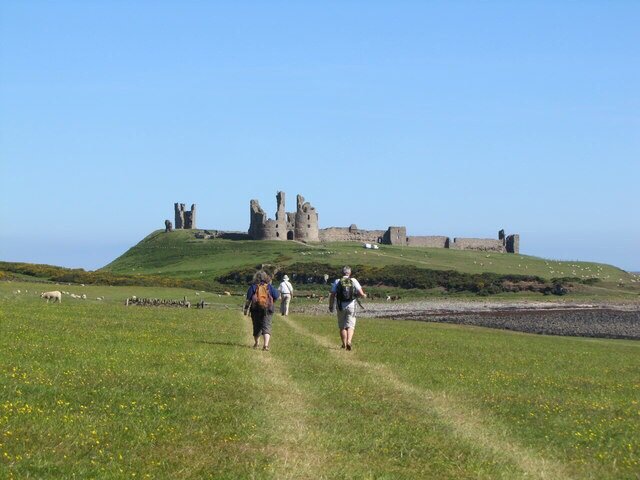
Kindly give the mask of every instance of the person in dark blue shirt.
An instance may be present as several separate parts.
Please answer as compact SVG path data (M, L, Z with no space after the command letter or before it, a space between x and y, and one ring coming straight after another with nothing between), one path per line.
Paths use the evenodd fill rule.
M246 315L250 312L253 325L254 349L259 348L259 342L260 336L264 336L263 346L263 350L268 351L271 335L272 319L274 311L274 303L279 297L279 292L271 284L271 279L267 273L262 270L255 272L252 284L249 286L244 307L244 314Z

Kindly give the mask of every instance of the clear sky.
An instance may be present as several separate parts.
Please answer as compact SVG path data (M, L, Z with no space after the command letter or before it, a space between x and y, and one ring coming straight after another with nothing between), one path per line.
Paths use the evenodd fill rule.
M295 211L295 195L300 193L318 209L320 227L357 225L370 230L405 224L409 235L496 237L499 229L521 234L521 252L555 259L601 261L640 271L640 1L320 1L14 1L0 1L0 259L95 269L107 264L173 216L173 203L197 204L199 228L247 231L250 199L255 198L274 217L276 191L286 191L288 211Z

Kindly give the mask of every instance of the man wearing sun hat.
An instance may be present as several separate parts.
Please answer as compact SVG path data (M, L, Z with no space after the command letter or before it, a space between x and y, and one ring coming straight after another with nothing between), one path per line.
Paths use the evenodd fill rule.
M288 316L289 310L289 306L291 299L293 295L293 288L291 284L287 275L284 275L283 280L280 285L278 289L281 295L281 299L280 312L282 316Z

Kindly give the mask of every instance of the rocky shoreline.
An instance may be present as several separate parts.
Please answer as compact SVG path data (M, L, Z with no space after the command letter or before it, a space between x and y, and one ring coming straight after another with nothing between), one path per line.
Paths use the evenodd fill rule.
M640 304L633 303L625 304L605 303L599 304L583 303L519 302L418 301L409 303L366 303L358 313L359 318L370 317L470 325L539 334L640 340ZM311 308L305 308L306 313L327 313L326 305L319 305Z

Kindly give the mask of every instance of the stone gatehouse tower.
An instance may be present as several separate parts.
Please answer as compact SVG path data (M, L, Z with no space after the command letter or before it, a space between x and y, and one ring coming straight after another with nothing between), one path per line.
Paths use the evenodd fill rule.
M294 240L314 242L319 242L318 215L314 207L301 196L297 194L297 205L296 212L285 212L285 193L280 191L276 193L277 207L275 220L268 217L257 200L250 200L250 225L248 233L250 238L256 240Z
M186 211L185 204L174 203L175 217L175 229L196 229L196 205L192 204L190 211Z

